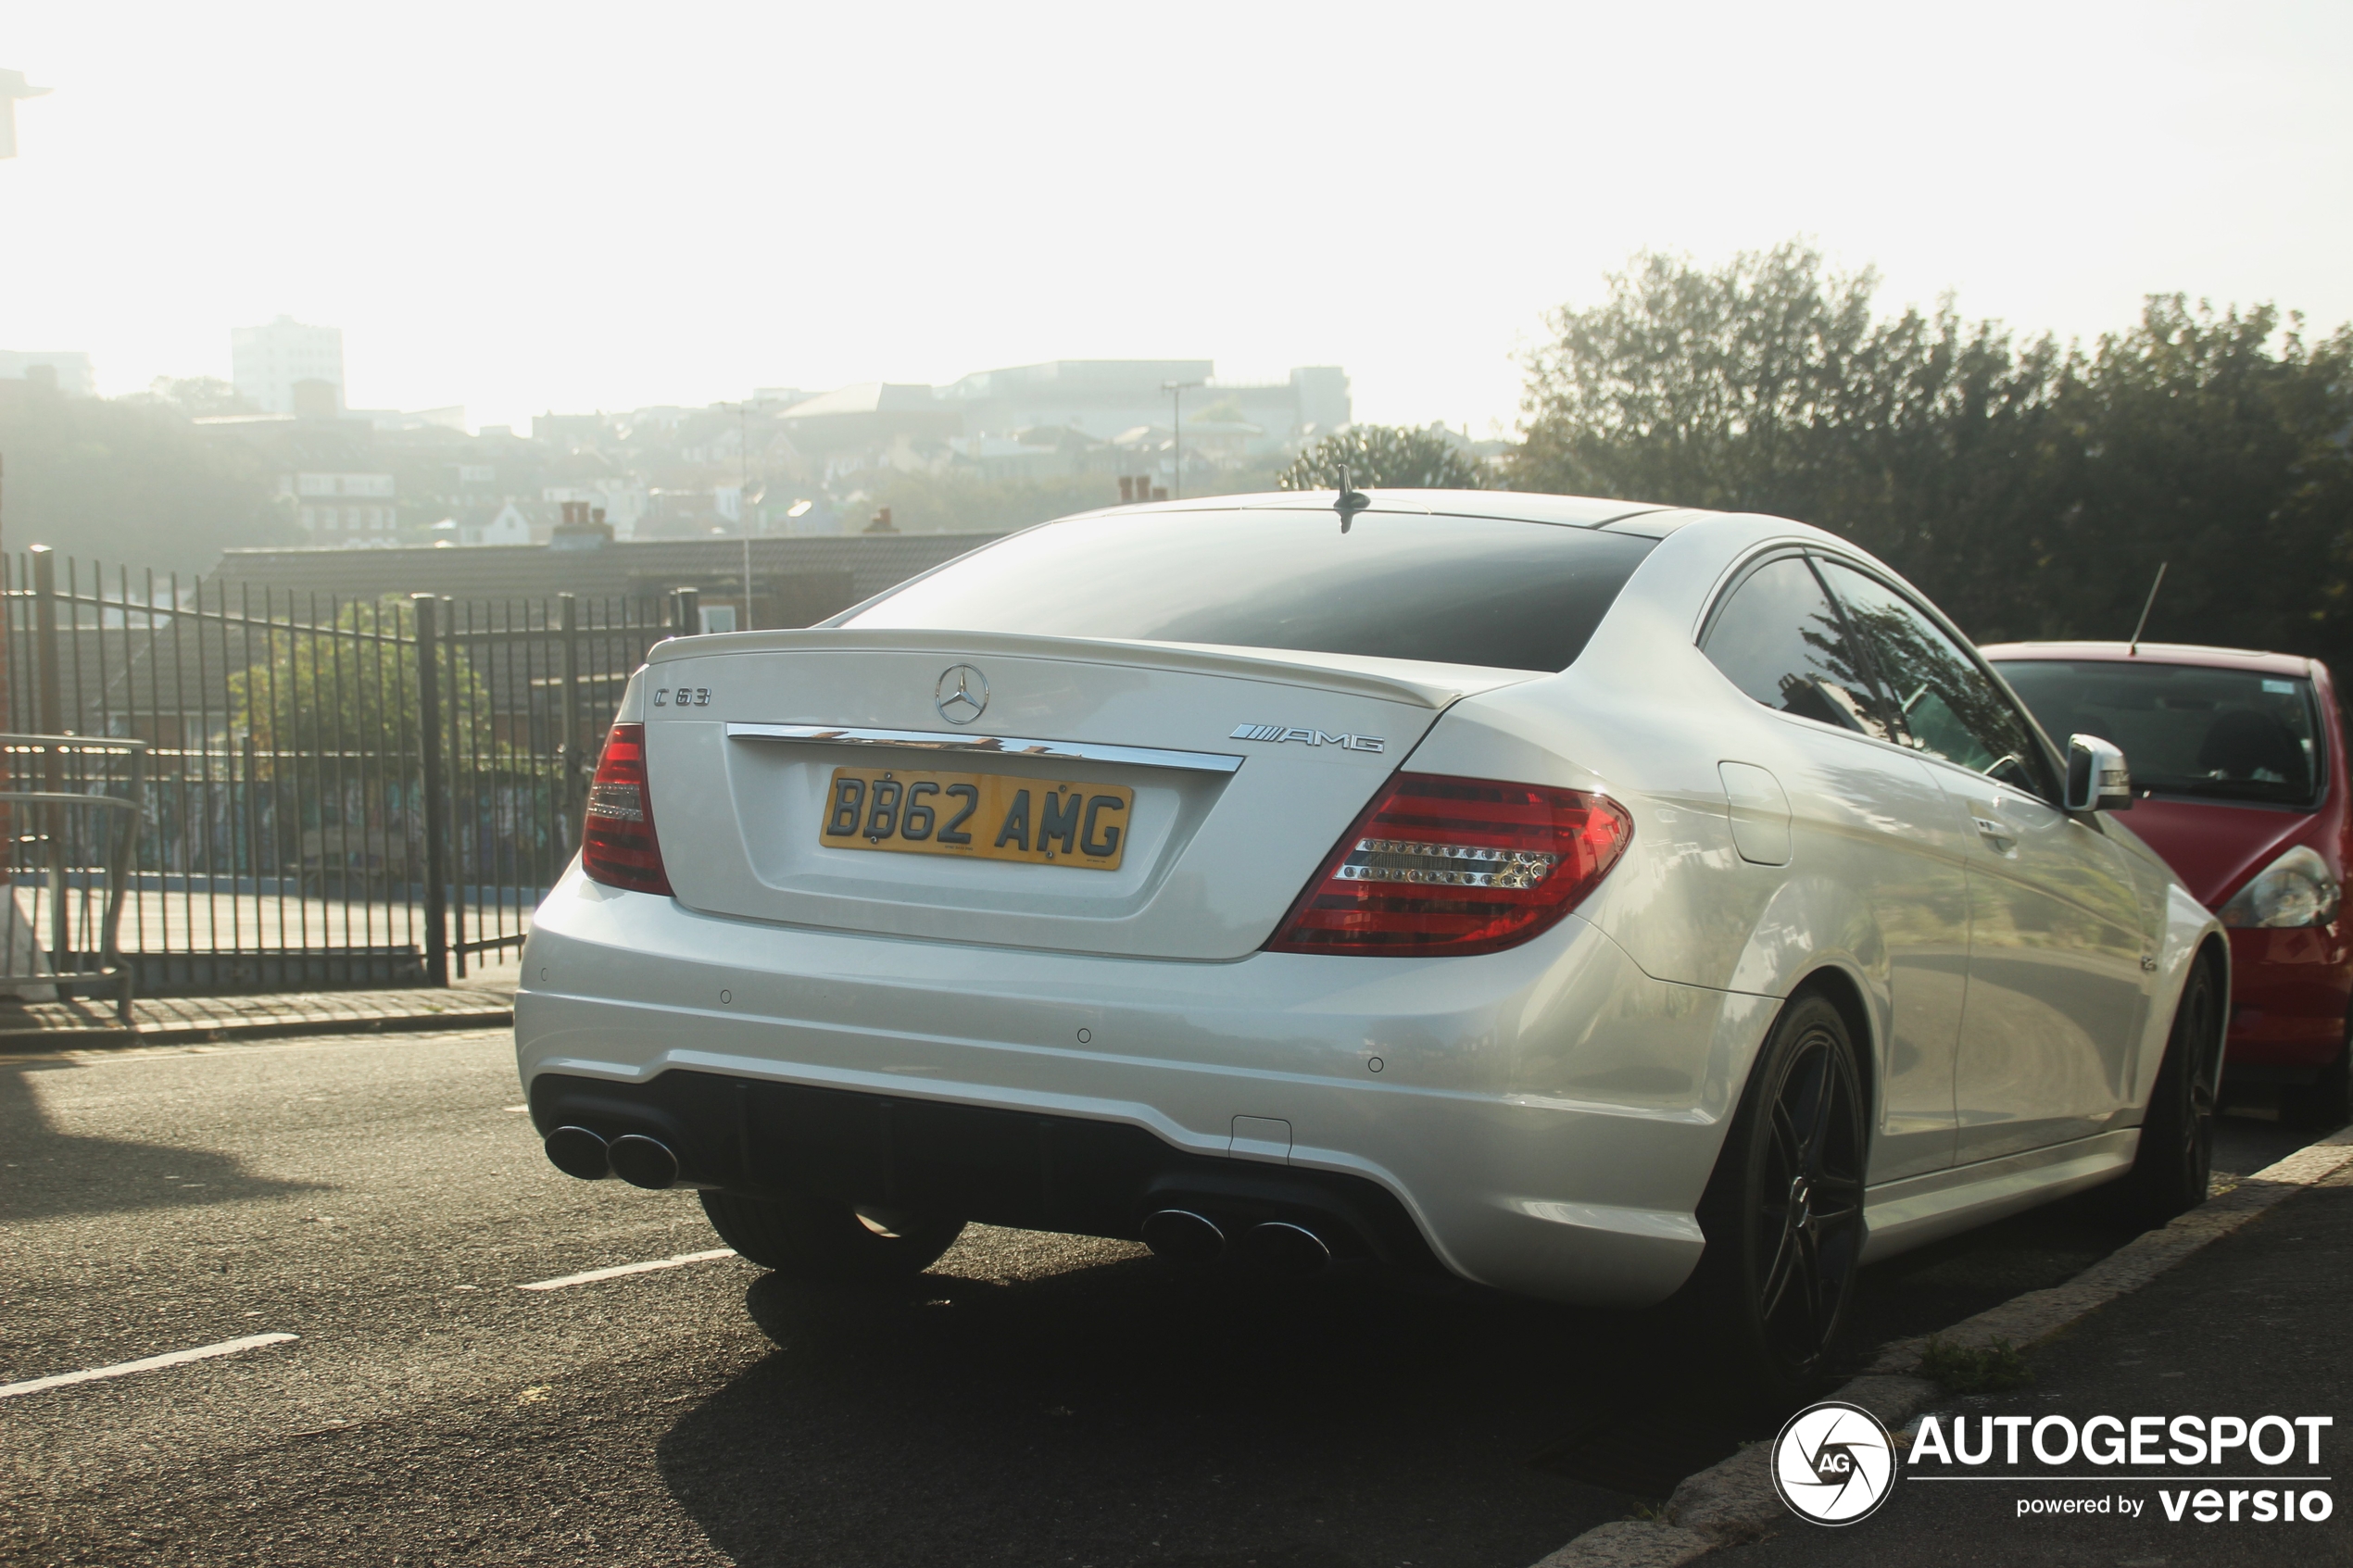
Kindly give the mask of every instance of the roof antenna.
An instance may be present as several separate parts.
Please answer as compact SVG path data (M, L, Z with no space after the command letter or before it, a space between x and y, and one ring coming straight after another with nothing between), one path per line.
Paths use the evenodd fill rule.
M1372 504L1369 497L1353 487L1349 468L1343 464L1339 470L1339 493L1334 506L1340 518L1340 532L1344 534L1349 533L1354 514L1368 508Z
M2132 638L2128 649L2128 657L2137 657L2138 646L2165 576L2170 562L2161 562Z

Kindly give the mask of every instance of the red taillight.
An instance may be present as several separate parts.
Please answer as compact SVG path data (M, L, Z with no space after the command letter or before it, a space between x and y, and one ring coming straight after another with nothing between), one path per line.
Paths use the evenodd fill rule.
M1528 940L1552 926L1596 887L1621 855L1632 833L1631 819L1619 805L1597 794L1489 781L1400 773L1340 843L1268 946L1274 951L1392 956L1432 956L1492 952Z
M625 889L672 895L658 842L646 768L644 724L626 722L612 725L590 788L583 837L582 862L585 872L595 881Z

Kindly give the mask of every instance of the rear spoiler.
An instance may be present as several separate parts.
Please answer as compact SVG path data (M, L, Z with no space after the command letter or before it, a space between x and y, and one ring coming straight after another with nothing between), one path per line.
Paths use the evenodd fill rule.
M958 658L1036 659L1186 671L1347 694L1440 710L1468 696L1543 677L1550 673L1284 650L1235 649L1208 645L1044 636L1011 633L837 628L751 632L673 638L655 645L648 653L648 667L682 659L810 651L925 652Z

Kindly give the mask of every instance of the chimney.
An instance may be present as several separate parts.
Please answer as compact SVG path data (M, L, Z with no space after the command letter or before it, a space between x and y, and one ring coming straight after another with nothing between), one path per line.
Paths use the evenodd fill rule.
M877 509L863 532L870 533L894 533L898 532L893 524L892 510L888 506Z

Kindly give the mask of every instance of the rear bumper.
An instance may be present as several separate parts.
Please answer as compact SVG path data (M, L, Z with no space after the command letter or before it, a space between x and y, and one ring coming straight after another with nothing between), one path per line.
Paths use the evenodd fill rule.
M1011 1227L1137 1239L1143 1216L1171 1207L1207 1216L1229 1238L1270 1220L1303 1225L1326 1242L1338 1267L1365 1266L1410 1276L1446 1276L1402 1205L1386 1189L1359 1176L1186 1153L1134 1125L675 1070L641 1084L621 1084L547 1072L533 1081L529 1097L535 1125L585 1127L610 1141L631 1133L656 1138L681 1156L680 1184L750 1194L814 1193L865 1206L946 1214Z
M1630 1306L1658 1301L1682 1283L1702 1249L1694 1217L1735 1095L1776 1003L1650 980L1605 935L1574 918L1522 949L1461 960L1379 960L1264 953L1234 963L1159 962L849 935L706 917L666 898L599 887L572 873L538 911L515 1008L519 1063L538 1125L671 1133L687 1180L754 1192L799 1185L876 1204L913 1204L1002 1223L1132 1237L1147 1206L1177 1190L1235 1204L1336 1205L1368 1260L1557 1301Z
M2346 1045L2348 1010L2353 1009L2353 954L2334 927L2279 930L2231 929L2233 1014L2228 1035L2228 1072L2254 1078L2308 1076L2334 1060Z

